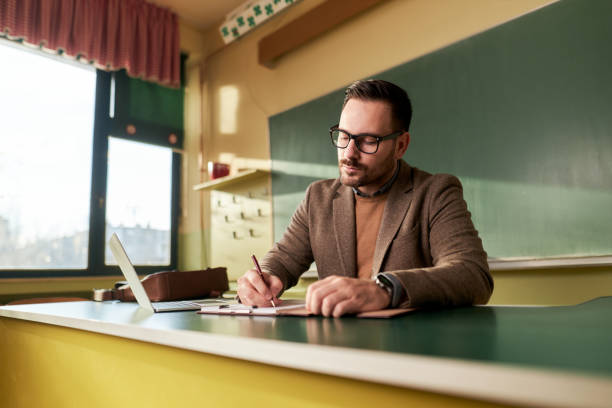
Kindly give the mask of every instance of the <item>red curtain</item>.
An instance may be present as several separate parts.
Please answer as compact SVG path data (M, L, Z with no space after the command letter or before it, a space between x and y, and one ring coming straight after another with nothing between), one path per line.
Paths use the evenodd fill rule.
M21 39L26 43L56 51L60 50L68 56L86 60L101 69L114 70L125 68L128 75L172 87L180 87L180 57L178 19L176 15L169 10L150 4L143 0L0 0L0 32L12 39Z

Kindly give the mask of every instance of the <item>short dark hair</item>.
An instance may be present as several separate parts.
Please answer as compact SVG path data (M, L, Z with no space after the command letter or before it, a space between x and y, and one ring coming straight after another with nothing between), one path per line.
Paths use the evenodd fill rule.
M369 79L367 80L359 80L352 83L345 91L345 95L343 104L343 108L350 99L356 99L387 102L391 105L393 117L402 130L408 131L412 116L412 105L408 95L405 90L394 84L383 80L375 79Z

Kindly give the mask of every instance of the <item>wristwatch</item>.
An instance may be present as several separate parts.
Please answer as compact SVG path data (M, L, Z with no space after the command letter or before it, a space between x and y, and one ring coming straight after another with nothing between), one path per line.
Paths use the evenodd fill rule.
M397 278L389 276L383 273L376 274L375 282L379 287L383 289L389 294L390 298L390 302L387 307L393 308L398 306L403 292L403 288L399 282L394 282Z

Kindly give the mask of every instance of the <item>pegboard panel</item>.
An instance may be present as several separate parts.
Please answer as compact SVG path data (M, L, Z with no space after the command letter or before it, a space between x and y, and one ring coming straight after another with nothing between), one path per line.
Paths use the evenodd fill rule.
M210 263L212 267L221 266L227 267L230 280L235 280L252 267L251 255L255 254L258 258L262 258L272 245L271 206L271 196L267 177L262 177L255 180L249 180L224 187L218 190L212 190L210 194L211 227L210 240Z

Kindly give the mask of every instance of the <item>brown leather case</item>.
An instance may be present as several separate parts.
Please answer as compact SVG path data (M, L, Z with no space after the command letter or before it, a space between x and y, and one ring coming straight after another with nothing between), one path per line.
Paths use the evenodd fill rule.
M217 267L204 270L182 271L164 271L151 274L141 280L144 288L150 300L155 302L160 301L166 301L213 297L218 297L225 291L229 289L227 270L225 267ZM109 290L94 290L94 300L100 301L117 299L123 301L135 301L135 298L129 285L124 285L115 289Z

